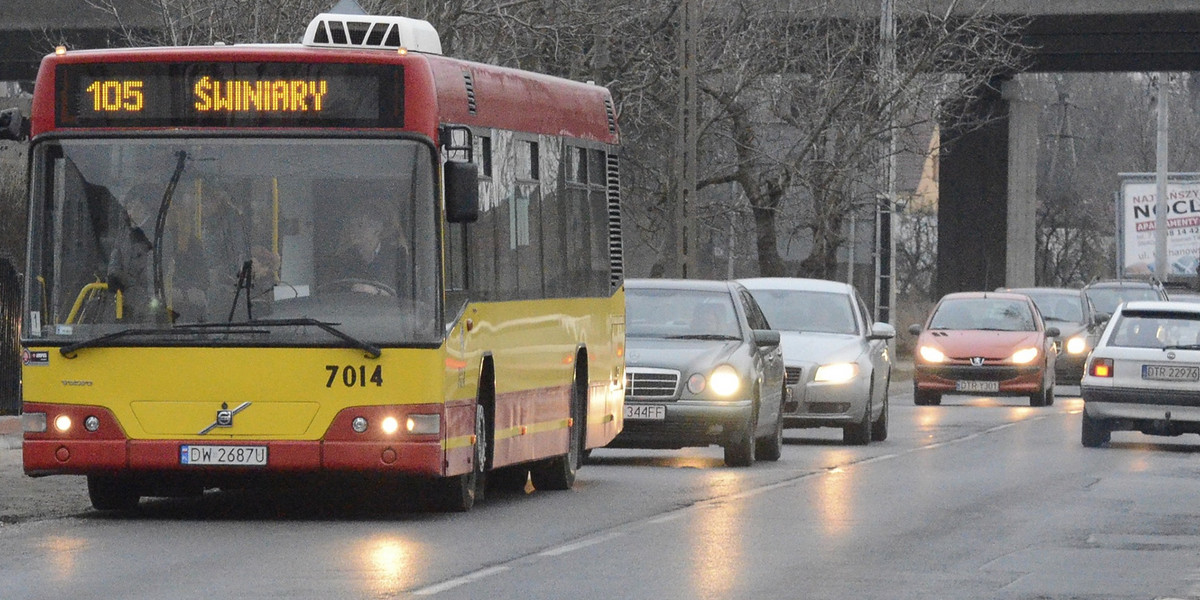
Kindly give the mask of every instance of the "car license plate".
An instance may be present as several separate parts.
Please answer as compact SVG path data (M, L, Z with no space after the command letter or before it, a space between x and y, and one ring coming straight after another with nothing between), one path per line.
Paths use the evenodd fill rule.
M1146 380L1177 381L1200 381L1200 366L1191 366L1157 365L1150 364L1142 366L1142 378Z
M999 381L975 381L969 380L967 381L956 381L956 391L963 392L999 392Z
M638 405L626 404L624 408L624 418L634 420L664 420L666 409L665 405Z
M180 445L180 465L262 466L267 464L267 446L204 445Z

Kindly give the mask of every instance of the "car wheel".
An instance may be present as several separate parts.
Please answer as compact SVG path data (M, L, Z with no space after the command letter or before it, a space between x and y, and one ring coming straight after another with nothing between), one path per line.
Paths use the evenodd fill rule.
M866 445L870 443L872 430L871 423L872 402L869 397L867 405L864 410L864 414L860 422L843 427L843 443L849 445Z
M917 405L940 405L941 401L941 394L934 392L923 391L916 387L914 383L914 403Z
M1044 387L1034 394L1030 396L1030 407L1045 407L1048 388Z
M140 500L140 495L128 479L112 475L87 475L87 482L88 494L93 508L106 511L127 511L136 508Z
M1097 419L1089 416L1085 410L1082 415L1081 441L1083 446L1088 447L1098 447L1110 441L1111 437L1111 433L1106 423L1101 419Z
M751 416L742 433L734 440L729 441L724 447L724 461L727 466L736 467L749 467L756 460L756 445L754 435L754 430L757 423L757 409Z
M888 435L888 420L889 404L886 394L883 401L883 407L880 416L871 426L871 438L875 441L883 441L887 439Z
M783 436L782 402L780 408L772 434L768 437L757 440L756 458L760 460L772 461L776 461L780 459L782 454Z

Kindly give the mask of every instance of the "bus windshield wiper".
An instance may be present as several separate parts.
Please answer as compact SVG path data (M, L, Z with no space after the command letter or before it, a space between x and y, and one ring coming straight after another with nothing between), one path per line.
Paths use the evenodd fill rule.
M299 318L297 319L271 319L224 323L202 323L174 326L170 328L131 328L121 330L61 347L59 351L65 358L75 358L77 350L105 345L114 340L127 337L150 335L169 335L192 334L210 332L260 334L269 332L264 328L296 326L314 326L344 341L351 347L363 350L372 359L380 358L381 350L376 346L353 337L336 328L337 323L330 323L311 318Z
M193 325L189 327L213 329L212 328L265 327L314 326L348 343L351 347L363 350L370 358L377 359L381 354L381 349L374 345L349 335L334 326L340 324L327 322L312 318L305 317L292 319L270 319L250 320L241 322L218 323Z
M69 359L75 357L78 350L106 345L111 341L127 337L150 335L175 335L200 333L211 328L204 324L191 324L174 326L167 328L128 328L60 347L60 354ZM239 329L238 333L268 333L264 330L253 330ZM227 324L218 324L224 326Z

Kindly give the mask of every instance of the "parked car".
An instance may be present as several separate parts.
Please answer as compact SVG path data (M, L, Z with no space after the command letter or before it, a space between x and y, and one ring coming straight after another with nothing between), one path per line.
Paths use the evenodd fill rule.
M1162 284L1154 279L1115 279L1113 280L1100 280L1090 283L1082 288L1083 296L1090 302L1101 319L1106 320L1111 316L1122 302L1138 300L1168 300L1168 293Z
M1117 307L1090 358L1081 385L1084 408L1082 416L1081 441L1084 446L1095 447L1110 441L1112 431L1131 430L1150 435L1174 436L1186 433L1200 433L1200 304L1180 302L1133 301Z
M1082 377L1087 356L1094 346L1107 319L1097 315L1091 303L1087 301L1080 289L1069 288L1036 287L1032 288L1006 288L997 290L1027 295L1034 301L1046 323L1058 328L1060 332L1056 365L1056 382L1075 386Z
M815 279L789 278L755 278L738 280L752 293L773 329L780 331L786 377L790 392L784 411L784 428L840 427L844 443L861 445L886 439L888 434L888 389L892 366L888 340L895 338L895 329L887 323L873 323L865 304L853 287L844 283Z
M609 447L673 448L718 444L724 447L724 461L731 466L748 466L757 459L779 460L782 450L782 411L786 393L779 332L771 330L757 303L743 285L730 281L628 279L625 283L626 307L626 386L624 427Z
M914 400L917 405L939 405L944 394L960 394L1002 396L1029 396L1031 406L1050 406L1054 399L1056 354L1053 343L1060 333L1057 327L1046 326L1034 302L1027 295L1003 292L961 292L947 294L933 308L924 326L913 324L908 331L918 336L914 358Z

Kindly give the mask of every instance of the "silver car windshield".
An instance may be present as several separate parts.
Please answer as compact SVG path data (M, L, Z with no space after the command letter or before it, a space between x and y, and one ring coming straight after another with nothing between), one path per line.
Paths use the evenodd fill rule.
M731 295L725 292L672 289L626 289L626 315L627 337L690 338L741 338L741 331Z
M1084 323L1084 318L1080 298L1062 294L1042 294L1028 293L1027 295L1033 300L1046 321L1058 321L1076 323Z
M68 139L40 143L34 153L30 268L26 297L26 335L69 344L134 329L129 343L212 343L215 335L232 344L336 344L337 333L379 345L432 342L439 338L439 260L433 154L429 147L413 140L109 138L92 140ZM274 320L271 327L239 330L193 326ZM178 336L180 326L192 326L193 338Z
M794 290L752 290L751 293L761 308L772 328L777 330L847 334L857 334L858 328L850 295L836 293Z

